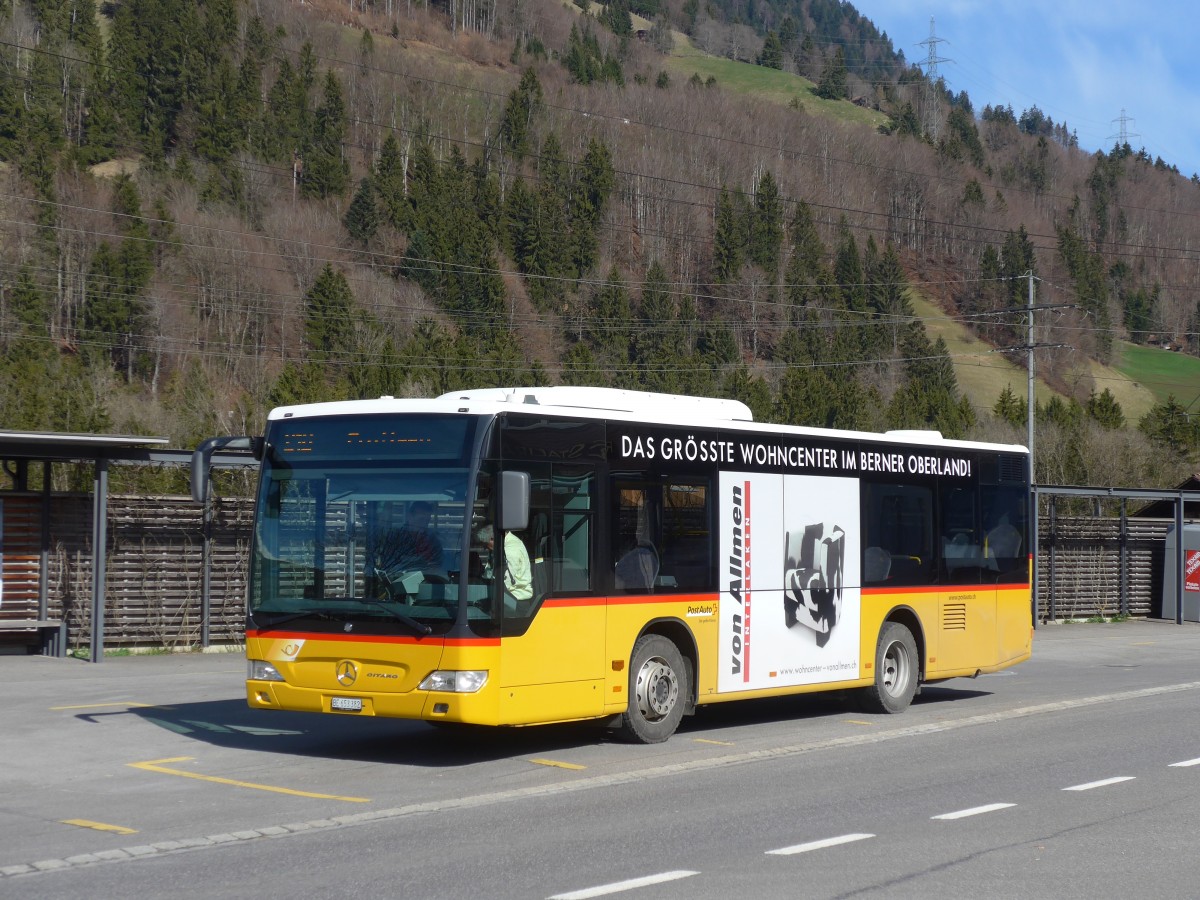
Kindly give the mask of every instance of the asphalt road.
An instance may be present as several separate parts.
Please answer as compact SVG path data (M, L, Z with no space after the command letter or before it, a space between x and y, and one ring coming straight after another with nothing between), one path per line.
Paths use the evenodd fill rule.
M618 744L594 727L572 726L491 732L438 730L420 723L251 711L244 706L242 657L223 653L107 659L100 664L35 657L0 657L0 897L246 897L564 898L873 897L1196 897L1200 892L1200 665L1200 624L1129 623L1041 627L1032 660L1006 673L931 686L900 716L866 715L827 695L707 707L665 744L646 747Z

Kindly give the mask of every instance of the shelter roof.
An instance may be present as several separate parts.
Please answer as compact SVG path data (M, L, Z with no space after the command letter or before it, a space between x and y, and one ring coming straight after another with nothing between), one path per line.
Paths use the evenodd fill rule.
M147 451L166 447L170 438L149 436L0 430L0 459L50 460L55 461L109 459L144 459Z
M1160 499L1151 502L1139 509L1129 513L1130 517L1145 518L1174 518L1174 501L1170 500ZM1184 492L1200 492L1200 472L1192 475L1177 486L1177 490ZM1184 519L1195 519L1200 518L1200 502L1189 498L1184 501Z

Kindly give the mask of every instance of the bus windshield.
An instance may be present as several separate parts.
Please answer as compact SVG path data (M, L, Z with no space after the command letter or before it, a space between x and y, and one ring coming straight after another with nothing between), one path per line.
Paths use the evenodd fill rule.
M469 459L475 423L469 418L440 416L342 417L276 422L268 435L251 560L249 615L259 630L288 626L322 631L425 634L446 632L457 618L460 562L472 511L468 495Z

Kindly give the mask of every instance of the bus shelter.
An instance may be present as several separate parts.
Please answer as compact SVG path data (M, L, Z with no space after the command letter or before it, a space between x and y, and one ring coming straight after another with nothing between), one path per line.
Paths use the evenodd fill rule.
M1113 500L1120 501L1120 567L1115 576L1120 593L1120 612L1129 613L1127 593L1128 575L1126 547L1128 516L1125 505L1131 501L1143 504L1137 515L1168 519L1175 535L1184 534L1184 523L1200 509L1200 491L1194 490L1195 480L1190 479L1180 487L1172 490L1135 488L1035 485L1031 487L1035 500L1045 498L1050 504L1049 532L1053 536L1055 529L1054 505L1057 498L1083 499L1094 501ZM1176 541L1173 545L1169 543L1164 562L1169 574L1164 580L1163 589L1171 592L1172 596L1163 598L1164 616L1181 625L1184 621L1187 555L1183 541ZM1038 619L1039 581L1048 577L1050 586L1048 615L1051 620L1057 618L1055 591L1055 548L1052 540L1044 566L1039 557L1040 528L1032 528L1034 569L1033 609L1035 624Z
M0 491L0 630L38 630L42 635L42 652L59 656L66 654L66 622L50 618L49 577L51 545L51 506L53 465L58 464L82 464L92 466L90 533L91 563L90 600L92 639L90 645L90 661L99 663L104 653L104 634L107 530L110 468L115 465L145 465L185 467L191 464L191 451L167 449L167 437L40 432L0 431L0 462L12 483L12 493L39 494L35 515L5 521L4 493ZM255 465L246 454L214 454L214 466ZM40 467L40 486L31 482Z

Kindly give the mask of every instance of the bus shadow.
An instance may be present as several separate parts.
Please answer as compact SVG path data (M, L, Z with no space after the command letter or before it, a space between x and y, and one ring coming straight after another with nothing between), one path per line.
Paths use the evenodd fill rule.
M853 691L830 691L784 697L746 700L700 708L696 716L685 718L679 729L681 733L726 729L781 722L801 722L848 715L869 716L884 721L891 719L889 715L865 712ZM990 691L937 685L923 687L920 694L913 699L913 707L955 702L993 696Z
M264 712L249 708L242 698L123 710L119 712L85 714L77 717L88 722L114 715L133 715L145 722L191 740L222 748L279 753L316 758L448 768L599 743L605 740L605 729L596 723L574 723L518 728L491 728L453 725L437 726L421 721L278 711Z
M597 722L506 728L453 725L436 726L421 721L281 711L265 712L249 708L241 698L152 707L134 707L117 712L83 713L77 718L91 722L114 715L130 715L187 739L223 748L350 761L408 765L432 768L452 768L520 756L541 755L579 747L618 742L609 729ZM848 691L752 700L702 707L697 715L683 718L679 734L718 731L787 721L800 723L849 714L865 715ZM990 692L940 686L924 687L913 706L951 703L990 696Z

